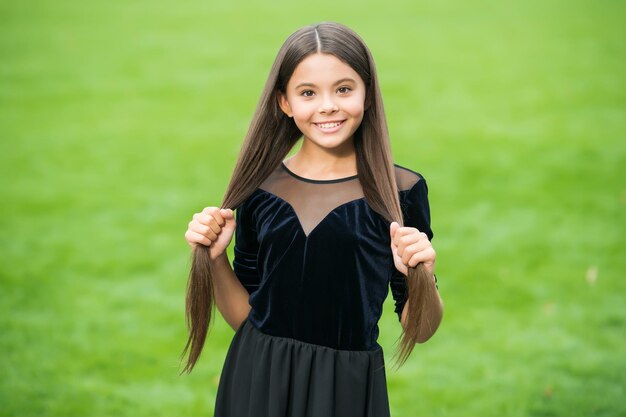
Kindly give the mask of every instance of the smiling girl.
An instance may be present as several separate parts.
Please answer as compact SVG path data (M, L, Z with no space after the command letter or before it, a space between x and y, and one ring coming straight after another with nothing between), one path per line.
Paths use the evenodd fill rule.
M442 318L443 307L434 276L435 252L433 248L426 180L419 173L393 162L382 99L371 53L358 34L338 23L322 23L302 28L289 36L277 54L221 206L211 206L194 215L184 236L195 252L187 290L187 317L190 333L183 354L190 353L184 371L191 372L201 352L210 322L213 303L236 332L229 347L219 383L214 416L219 417L273 417L292 416L382 417L390 416L383 351L377 341L383 305L390 287L402 330L400 364L406 360L416 343L424 343L435 333ZM232 268L226 250L235 234L235 244ZM301 138L301 148L290 158L284 159Z

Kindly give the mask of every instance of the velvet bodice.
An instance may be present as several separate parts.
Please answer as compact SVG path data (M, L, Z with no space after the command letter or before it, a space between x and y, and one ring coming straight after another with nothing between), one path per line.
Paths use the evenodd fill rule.
M400 320L407 295L406 277L395 268L390 247L389 222L370 208L366 201L358 176L329 180L315 180L301 177L292 172L282 163L237 209L233 267L235 274L250 294L251 311L248 320L256 327L267 334L290 338L342 350L378 350L378 322L390 287L395 303L395 312ZM405 226L415 227L432 238L427 183L419 173L395 164L395 171Z

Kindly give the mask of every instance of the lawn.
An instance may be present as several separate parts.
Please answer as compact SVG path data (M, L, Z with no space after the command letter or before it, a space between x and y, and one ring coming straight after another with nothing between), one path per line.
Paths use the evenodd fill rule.
M430 342L418 346L401 370L387 372L392 416L501 417L626 416L626 283L623 276L626 269L626 56L623 2L518 1L338 2L200 2L133 1L87 2L38 0L31 2L3 2L0 11L0 416L211 416L221 367L233 332L217 312L202 358L191 375L179 376L179 357L185 341L184 296L190 252L182 237L192 214L207 205L219 205L273 58L284 39L301 25L331 19L351 26L366 40L377 62L396 162L424 174L429 184L439 287L445 303L444 322ZM400 328L390 295L380 322L380 339L390 366Z

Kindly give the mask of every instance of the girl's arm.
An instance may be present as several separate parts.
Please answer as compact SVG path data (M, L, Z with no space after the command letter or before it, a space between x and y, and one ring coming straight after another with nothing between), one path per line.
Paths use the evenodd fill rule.
M210 267L214 278L213 283L214 296L217 307L223 317L234 330L237 330L248 315L251 308L249 301L249 293L241 283L235 274L229 261L226 251L215 259L210 261Z

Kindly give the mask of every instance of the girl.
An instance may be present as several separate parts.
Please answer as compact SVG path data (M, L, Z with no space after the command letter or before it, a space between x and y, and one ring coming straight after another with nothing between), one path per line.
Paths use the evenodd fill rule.
M291 35L279 50L246 137L221 207L208 207L193 216L185 236L194 253L187 293L187 322L191 333L182 355L190 352L184 371L190 372L198 359L210 324L213 299L226 321L236 330L226 357L217 392L215 417L288 416L389 417L389 408L382 346L378 345L378 321L390 286L402 329L399 363L404 363L416 343L428 341L440 324L443 309L433 272L435 260L425 179L417 172L393 163L382 99L371 53L360 37L345 26L335 23L323 23L302 28ZM234 259L232 269L225 251L235 233ZM284 159L301 137L301 149L289 159Z

